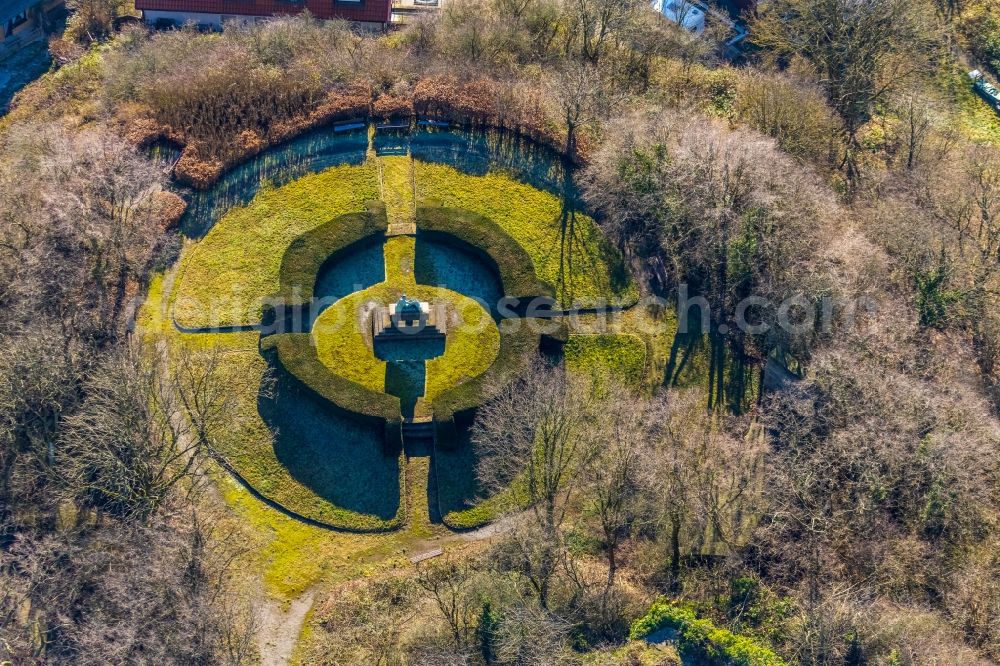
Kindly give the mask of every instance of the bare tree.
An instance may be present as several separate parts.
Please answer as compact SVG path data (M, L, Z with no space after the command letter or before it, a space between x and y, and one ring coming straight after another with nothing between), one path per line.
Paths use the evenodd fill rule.
M929 21L934 12L925 3L906 0L875 0L868 2L849 0L773 0L760 6L751 25L751 40L780 58L805 57L816 69L816 80L826 91L831 104L843 120L847 149L841 165L852 182L859 177L855 153L858 149L857 134L876 104L918 70L934 49L933 28Z
M619 565L618 552L621 545L631 534L631 529L639 514L640 474L646 463L644 456L647 439L657 426L659 414L649 400L623 387L613 386L593 405L590 426L586 430L587 444L590 448L584 467L584 502L592 504L600 525L601 545L608 563L608 573L602 600L602 611L606 610L609 598L614 588Z
M510 490L529 507L528 514L532 519L530 528L514 532L524 563L524 571L544 609L548 603L551 580L557 569L562 542L561 527L565 517L568 498L576 487L586 449L582 443L580 430L587 398L585 390L576 379L538 359L530 376L509 386L479 410L471 433L480 458L476 474L483 488L496 492Z
M576 38L581 57L592 65L599 65L609 42L623 39L639 19L645 7L643 3L636 0L574 0L572 5L573 15L572 33Z
M475 561L461 560L450 556L442 561L434 561L418 567L417 584L431 594L450 631L456 650L460 652L466 648L472 631L475 627L475 613L479 605L470 588L475 571Z
M932 589L944 583L937 578L964 559L960 554L980 541L991 518L984 511L991 501L982 494L993 485L997 467L990 461L1000 441L996 423L984 415L981 403L966 393L960 400L935 394L927 383L891 370L860 363L849 349L831 349L813 361L809 383L770 401L765 412L770 441L765 470L768 506L758 538L773 560L774 574L804 585L808 605L819 604L830 581L841 580L863 587L891 585L884 568L899 555L899 549L920 548L924 554L920 564Z
M41 657L46 663L90 666L149 662L165 664L218 663L233 666L256 663L255 617L249 597L234 581L244 551L236 532L224 538L209 526L219 516L193 518L181 506L167 506L146 524L133 522L123 525L112 519L61 532L35 536L23 532L13 547L0 548L0 655L17 663L34 663Z
M571 61L555 71L550 78L548 89L552 91L556 112L562 119L566 132L566 142L563 153L570 159L576 159L580 132L586 129L595 127L599 121L608 116L625 98L624 93L608 81L606 75L595 66Z
M67 418L61 444L61 458L65 465L66 483L81 505L118 516L145 519L154 514L168 497L175 485L198 472L200 442L189 437L187 424L175 418L176 399L169 381L158 370L153 359L141 349L126 349L110 357L90 378L86 387L87 396L78 412Z
M651 287L686 287L689 303L700 301L702 318L707 320L712 345L709 404L739 408L747 389L743 371L729 372L729 387L723 369L728 361L760 370L773 348L804 353L815 331L809 311L798 314L806 320L782 321L782 305L792 299L813 302L825 286L824 276L816 268L817 254L830 230L837 207L830 192L810 172L775 148L773 141L754 132L730 130L705 117L674 111L630 118L617 124L585 173L584 186L587 200L604 215L606 229L637 266L644 264ZM682 303L680 316L683 323L693 313ZM724 342L732 355L726 361Z
M813 163L835 168L842 153L842 123L828 103L824 92L818 85L798 80L787 74L767 74L751 70L739 79L733 110L741 120L762 133L774 138L782 149L794 156L806 159Z
M938 280L921 285L921 299L932 298L941 316L929 324L935 327L947 322L960 324L971 331L973 347L984 379L993 391L994 403L1000 405L1000 324L1000 233L1000 152L987 145L961 147L946 154L956 157L921 164L912 175L907 198L911 200L920 228L910 233L934 238ZM924 269L925 276L934 273Z
M11 315L4 324L37 318L39 314L52 317L67 334L82 338L95 337L98 344L122 334L122 312L129 289L140 281L162 233L154 217L153 194L161 188L164 175L162 167L145 158L123 140L92 131L72 135L61 129L47 126L39 128L16 127L3 138L5 149L0 164L0 205L6 213L0 221L0 272L11 278L3 294Z
M568 648L568 637L570 625L542 608L527 605L506 607L495 630L495 643L498 662L512 666L566 666L576 662Z
M29 331L22 335L6 337L0 347L0 535L18 502L25 502L40 507L58 503L57 476L53 471L64 416L74 411L82 398L80 386L88 366L88 360L79 344L52 345L53 339L43 331Z
M714 417L706 412L697 389L682 392L673 392L657 399L655 422L647 441L647 461L641 478L645 489L644 495L651 504L651 511L666 536L669 552L669 565L672 583L679 581L683 557L687 555L741 547L759 502L758 478L763 453L758 430L749 429L745 419Z
M161 366L152 349L137 346L114 352L90 378L85 388L86 396L79 411L68 417L61 441L64 482L82 505L117 515L145 519L154 514L179 482L185 482L189 491L197 487L204 458L215 439L231 419L233 403L231 392L220 373L219 352L214 349L203 352L182 351L174 356L168 367Z

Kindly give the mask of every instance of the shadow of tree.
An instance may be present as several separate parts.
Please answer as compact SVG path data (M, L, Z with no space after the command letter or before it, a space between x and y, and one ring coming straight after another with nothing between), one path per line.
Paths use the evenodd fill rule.
M575 284L581 275L596 271L608 271L607 286L612 294L619 294L628 289L631 279L623 257L614 247L608 239L602 235L594 242L585 240L581 235L582 229L588 229L587 225L578 225L577 215L588 215L581 202L579 189L573 178L574 170L567 168L564 172L560 198L560 212L557 221L559 229L558 243L559 267L556 290L565 305L571 304L575 296Z

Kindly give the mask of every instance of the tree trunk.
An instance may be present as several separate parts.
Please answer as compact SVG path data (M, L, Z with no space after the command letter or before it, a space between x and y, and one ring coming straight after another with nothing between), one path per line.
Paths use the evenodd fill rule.
M681 521L676 517L671 520L671 552L670 569L671 575L674 585L679 578L681 552L680 549L680 541Z

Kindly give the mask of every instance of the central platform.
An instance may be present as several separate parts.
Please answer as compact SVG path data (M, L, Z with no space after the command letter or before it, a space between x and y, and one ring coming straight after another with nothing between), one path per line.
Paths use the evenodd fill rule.
M405 294L396 302L386 307L379 307L374 310L372 318L372 333L375 343L388 340L442 338L446 336L447 326L446 306L442 304L433 305L429 303L407 298Z

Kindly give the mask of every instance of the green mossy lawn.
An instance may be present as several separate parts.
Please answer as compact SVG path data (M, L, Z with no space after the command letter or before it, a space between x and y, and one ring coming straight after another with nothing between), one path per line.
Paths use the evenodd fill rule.
M577 211L570 219L558 196L520 182L502 173L490 173L484 176L467 175L449 166L414 160L414 170L418 202L434 202L446 207L467 210L490 219L527 251L533 262L538 278L553 286L560 304L567 307L576 302L586 306L601 301L632 303L638 299L638 290L630 278L620 256L602 234L592 218Z
M495 361L500 345L500 332L486 311L475 301L450 290L422 285L395 287L383 283L344 298L325 310L314 323L312 334L319 360L333 373L375 391L384 392L386 385L386 362L376 357L372 349L368 327L370 319L367 315L374 306L391 304L405 291L409 296L432 303L445 303L449 312L449 327L443 355L427 361L425 399L431 401L443 391L483 373Z
M218 366L219 380L229 388L234 404L235 417L213 445L215 454L260 495L294 513L326 525L356 531L381 531L399 526L403 518L400 506L401 469L397 457L383 455L384 429L343 417L329 406L317 400L280 372L273 383L264 381L270 363L258 352L258 333L185 334L176 331L164 314L170 286L158 278L150 287L149 296L139 315L140 329L147 340L165 339L172 354L186 349L196 352L213 351L224 356Z
M590 373L598 377L615 377L630 385L639 385L645 376L646 360L646 345L638 335L628 334L602 334L588 335L572 334L563 348L564 356L567 369L583 373Z
M379 196L375 166L368 163L358 166L349 165L334 167L319 173L307 175L279 188L264 188L249 205L233 209L221 218L202 240L185 252L181 260L173 316L178 324L187 327L227 326L252 324L260 321L263 300L278 292L281 263L290 244L299 236L342 215L365 211L367 202L377 200Z
M181 344L207 348L217 345L227 351L226 374L238 402L239 418L217 447L219 456L265 498L311 520L351 530L382 530L398 527L406 516L400 501L406 470L383 444L398 437L400 400L392 395L399 386L422 393L415 415L434 414L443 443L454 429L453 415L465 415L493 389L517 374L538 345L538 334L523 326L498 328L488 312L474 300L449 289L415 284L413 236L392 236L384 242L385 281L340 299L317 317L310 334L282 334L262 339L263 356L256 348L257 333L187 335L173 328L252 324L261 320L265 300L277 296L292 300L310 297L315 274L329 257L356 242L382 234L388 220L382 209L370 206L380 196L379 161L359 166L341 166L300 178L280 188L264 188L249 205L229 211L201 241L184 249L172 289L157 282L146 311L147 327ZM434 200L447 207L414 210L430 231L467 237L501 273L505 287L521 295L544 293L550 284L561 303L634 302L638 294L622 263L589 216L567 217L559 198L500 174L470 177L448 167L393 158L387 163L395 184L402 185L411 172L418 199ZM371 307L393 303L403 293L427 302L446 302L450 320L442 354L425 361L424 374L404 377L373 352L368 326ZM445 523L458 529L487 523L511 498L509 492L480 503L472 479L473 451L467 446L440 446L434 465ZM572 335L566 345L569 367L622 373L630 383L642 381L647 363L643 340L633 335ZM261 390L273 348L280 359L274 391ZM401 222L413 201L392 190L393 213ZM369 418L351 419L327 402ZM396 429L379 427L382 420Z

